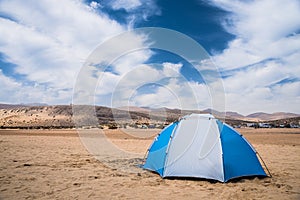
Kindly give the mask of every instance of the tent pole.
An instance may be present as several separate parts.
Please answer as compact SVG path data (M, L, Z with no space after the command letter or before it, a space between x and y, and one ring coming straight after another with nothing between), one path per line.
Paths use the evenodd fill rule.
M262 158L258 152L255 153L258 155L260 159L263 163L265 167L268 172L270 178L272 178L272 175L269 170L267 166Z
M149 150L151 149L147 149L146 153L145 153L143 158L144 162L145 162L145 161L148 156Z

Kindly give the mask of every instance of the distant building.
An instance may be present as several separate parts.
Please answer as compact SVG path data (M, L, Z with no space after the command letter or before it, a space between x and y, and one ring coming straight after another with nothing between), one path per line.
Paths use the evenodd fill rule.
M258 126L259 124L259 128L271 128L272 127L271 124L267 123L259 123Z
M140 127L143 129L148 129L148 126L144 124Z
M249 127L255 127L257 125L254 123L246 123L246 126Z

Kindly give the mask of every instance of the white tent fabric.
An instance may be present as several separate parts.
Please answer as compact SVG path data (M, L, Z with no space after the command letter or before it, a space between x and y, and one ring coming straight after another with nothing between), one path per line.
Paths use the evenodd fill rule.
M189 177L199 176L210 179L214 179L224 181L224 177L221 145L219 131L216 123L212 123L212 121L217 120L211 115L209 115L210 121L211 122L207 123L207 117L202 117L198 115L190 115L183 119L176 129L176 133L173 137L168 150L164 176L191 176ZM189 163L189 169L186 169L186 163Z

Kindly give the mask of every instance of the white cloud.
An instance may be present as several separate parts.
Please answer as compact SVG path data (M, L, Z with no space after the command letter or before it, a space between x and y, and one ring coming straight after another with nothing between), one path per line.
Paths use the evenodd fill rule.
M31 103L35 102L40 103L47 103L51 102L54 104L71 103L70 99L71 89L60 90L54 89L50 87L46 87L37 83L33 85L24 83L9 77L5 76L0 69L0 83L1 87L0 96L0 102L5 103L15 103L13 104L22 103Z
M296 0L287 1L273 0L242 1L212 0L211 4L229 12L228 16L223 22L224 28L237 37L228 43L228 47L222 52L214 55L214 60L224 73L230 75L224 79L224 83L227 95L227 110L236 110L245 113L249 113L259 111L272 112L279 111L300 112L297 100L299 100L299 90L294 86L299 84L299 80L291 83L279 82L285 79L300 80L299 66L300 62L299 59L300 36L299 32L300 28L300 2ZM285 88L288 92L284 92Z
M212 0L212 3L221 8L231 12L231 14L228 19L224 21L224 25L228 31L242 38L247 38L250 40L259 40L264 43L280 39L283 37L287 36L296 31L298 31L300 23L298 19L299 19L300 15L300 4L298 0L283 1L279 0L267 0L245 1L233 0L235 1L221 0Z
M162 86L158 88L158 90L154 93L148 93L135 96L131 100L132 105L137 106L143 106L155 108L160 108L164 107L173 108L182 108L182 105L180 99L176 93L166 85L167 86Z
M230 12L229 16L224 20L223 24L227 31L235 35L237 38L230 42L228 47L221 55L217 55L215 58L221 68L235 68L263 60L269 57L282 57L289 53L293 52L299 49L300 42L299 35L295 33L300 29L300 4L297 0L286 1L274 0L248 1L237 1L213 0L212 3L217 6Z
M180 74L180 70L183 65L182 64L182 63L175 64L166 62L167 63L164 63L162 64L164 68L162 69L164 69L163 72L166 76L171 77L178 77Z
M272 113L272 112L283 111L294 112L298 113L300 112L298 104L300 98L299 85L300 83L298 75L300 71L295 67L290 67L289 63L277 59L254 65L244 70L237 71L230 76L224 79L224 83L227 96L227 110L237 110L242 113L247 114L262 111ZM283 81L290 79L293 81ZM297 56L300 56L299 52Z
M8 103L13 100L13 102L16 98L18 96L14 93L12 93L13 90L18 91L18 90L22 85L14 80L10 78L5 76L2 71L1 69L0 72L0 83L1 87L0 94L0 101L3 102L8 102Z
M166 107L173 108L192 109L205 108L210 107L211 99L207 86L204 84L200 84L196 82L190 82L184 78L180 72L182 65L181 63L164 63L155 65L145 64L134 65L136 67L129 68L125 68L127 71L117 75L110 72L104 72L97 88L97 101L103 101L110 102L112 107L119 107L128 105L133 106ZM155 85L155 88L149 89L149 85ZM131 56L129 54L125 56ZM123 60L125 58L119 58Z
M122 9L125 9L126 11L130 11L137 8L142 5L142 2L139 0L113 0L111 4L112 8L116 10L124 8Z
M153 92L142 94L136 94L131 100L133 105L138 106L159 107L157 108L163 107L185 109L203 109L212 107L211 101L211 97L209 93L208 88L205 84L201 84L194 82L183 81L177 78L172 78L165 84L163 84L158 87L155 92Z
M264 87L258 88L254 88L248 93L238 94L240 93L228 93L226 98L227 102L227 110L237 110L245 115L250 114L254 112L258 112L262 111L270 113L277 112L290 112L299 113L299 106L300 96L299 92L300 82L298 82L283 84L285 85L278 85L274 88Z
M194 96L195 96L197 104L197 106L201 106L200 107L199 109L208 108L214 108L212 102L213 102L212 98L216 98L212 96L210 92L210 88L205 84L201 84L196 82L190 82L188 83L192 90ZM221 99L219 100L224 100L222 99ZM196 107L196 105L193 106Z
M92 9L96 9L102 6L101 5L101 4L97 2L93 1L90 3L90 6Z
M146 49L147 50L137 50L133 52L129 52L116 60L113 64L115 72L121 74L126 74L137 67L141 64L148 60L151 57L152 53L151 51ZM141 47L144 46L146 46L145 43L140 43Z
M31 90L31 96L35 96L34 92L48 96L48 103L63 102L70 103L72 96L72 89L78 72L87 57L98 44L126 30L126 28L103 13L96 13L93 9L100 5L92 3L89 6L80 1L65 0L61 1L34 1L4 0L0 2L0 12L3 17L0 18L0 52L4 54L7 62L15 64L14 71L15 74L5 74L13 77L20 74L25 78L22 80L14 80L23 88L25 82L32 82L36 85L44 85L38 89L36 88ZM136 36L132 36L130 41L139 43L142 47L143 40ZM141 52L139 55L140 61L148 58L150 52ZM16 92L12 84L10 88L10 94ZM128 63L133 63L135 59L137 58L128 58ZM19 99L26 99L25 95L23 98L16 99L10 102L18 103ZM42 102L42 96L37 95ZM6 76L2 73L2 77Z
M160 71L156 69L151 66L144 64L139 64L141 65L137 65L121 75L117 76L115 81L114 82L113 90L109 90L113 94L112 101L113 107L120 107L128 104L128 102L131 97L136 91L139 88L147 84L159 82L164 76ZM101 91L103 87L107 86L107 82L102 82L102 84L97 89ZM103 81L108 80L106 81L110 81L106 78L104 78ZM106 77L107 73L105 73Z
M86 62L89 62L89 64L96 65L100 63L103 70L106 66L104 65L111 65L113 61L113 66L116 73L123 73L131 69L135 65L140 64L148 60L152 54L151 50L147 49L149 46L147 42L147 36L140 34L140 35L133 32L125 32L110 39L100 44L92 53L88 58Z
M48 83L52 86L62 88L72 86L73 81L76 71L80 65L74 51L68 48L60 49L60 45L56 43L53 39L37 33L29 28L4 19L0 19L0 30L2 35L0 51L7 55L9 60L8 61L17 65L15 72L26 76L29 81L35 81L39 83Z
M154 0L108 0L107 3L113 10L120 10L124 9L127 13L126 19L129 28L133 28L137 22L139 22L143 20L148 20L149 17L154 15L158 15L162 14L160 8L156 5L156 1Z

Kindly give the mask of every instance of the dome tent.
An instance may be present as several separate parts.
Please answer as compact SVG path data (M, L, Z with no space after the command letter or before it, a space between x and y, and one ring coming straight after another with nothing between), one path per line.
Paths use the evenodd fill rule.
M148 150L147 155L143 168L156 172L162 177L193 177L211 179L217 180L222 182L226 182L231 179L246 176L267 176L258 159L255 150L245 138L231 127L217 119L213 116L209 114L192 114L184 117L178 121L171 124L167 127L156 137Z

